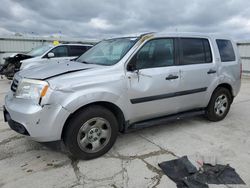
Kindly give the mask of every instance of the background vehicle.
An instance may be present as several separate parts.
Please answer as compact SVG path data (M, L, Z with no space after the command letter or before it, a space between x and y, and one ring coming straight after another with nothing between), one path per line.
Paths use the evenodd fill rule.
M26 54L15 54L11 57L5 58L5 62L0 69L0 73L1 75L5 75L8 79L12 79L12 78L16 72L17 72L21 69L23 69L44 64L50 62L55 62L59 60L68 60L73 59L79 56L85 52L92 47L92 45L86 44L60 44L56 46L52 45L45 45L35 48Z
M104 154L111 148L115 141L119 132L125 132L130 129L142 128L159 124L165 124L170 120L204 114L210 121L220 121L227 115L234 97L238 94L241 82L241 65L236 45L229 39L223 36L219 37L210 35L177 33L164 35L150 34L134 37L120 38L105 40L99 43L71 63L66 62L25 70L17 73L11 87L11 91L5 98L4 116L10 127L21 134L28 135L35 140L45 142L63 139L68 149L74 156L85 159L91 159Z
M56 62L63 60L69 60L74 59L86 52L89 49L94 45L88 44L60 44L50 49L44 53L34 58L29 59L21 61L21 65L20 70L21 70L32 67L42 65L47 63L51 63Z
M12 79L12 78L16 72L18 72L20 69L21 64L20 61L23 60L33 58L37 56L39 56L43 54L47 51L53 47L53 45L43 45L35 48L29 52L25 54L20 53L11 55L10 57L5 58L5 61L3 65L1 65L0 70L0 75L5 75L8 79Z

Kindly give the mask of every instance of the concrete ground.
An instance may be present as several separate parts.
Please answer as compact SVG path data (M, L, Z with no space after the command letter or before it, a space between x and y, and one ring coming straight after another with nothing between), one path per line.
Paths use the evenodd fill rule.
M166 125L153 127L119 136L116 143L109 153L104 156L94 160L86 161L79 161L68 157L65 153L60 150L58 145L49 147L30 140L23 136L16 133L9 128L7 124L3 122L2 108L0 108L0 187L23 187L27 188L54 187L73 187L77 188L84 187L133 187L138 188L143 187L156 187L173 188L177 186L159 169L158 163L186 155L191 159L199 158L203 156L206 158L216 158L217 161L224 164L230 164L239 174L246 183L246 187L250 187L250 101L250 79L246 78L242 80L242 86L240 94L236 98L226 119L218 123L209 122L203 118L199 117L173 122ZM0 80L0 106L2 106L4 96L9 87L9 81L4 80Z

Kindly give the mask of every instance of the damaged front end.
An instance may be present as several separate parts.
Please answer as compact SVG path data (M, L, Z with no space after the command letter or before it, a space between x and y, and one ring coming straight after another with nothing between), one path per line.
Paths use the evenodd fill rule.
M23 60L28 59L33 57L25 54L16 54L16 55L9 57L5 58L5 60L4 64L0 66L0 75L3 75L7 77L8 79L12 79L15 73L19 71L21 66L21 65L20 61Z

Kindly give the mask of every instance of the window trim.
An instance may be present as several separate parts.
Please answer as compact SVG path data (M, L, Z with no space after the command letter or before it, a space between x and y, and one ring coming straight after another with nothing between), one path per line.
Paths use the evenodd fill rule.
M179 37L160 37L156 38L150 39L147 41L141 46L137 49L135 53L132 54L126 66L126 70L130 72L128 69L130 63L132 63L133 58L137 55L140 50L149 42L153 41L153 40L170 39L174 40L173 41L173 51L174 49L173 58L174 62L173 65L162 66L156 67L143 68L139 70L149 69L156 68L169 67L178 65L177 63L178 53L177 46L178 40L177 42L178 38Z
M210 40L208 38L198 37L179 37L178 40L178 44L179 60L180 58L179 63L179 65L196 65L205 64L209 64L213 63L213 55L212 51L211 44ZM204 40L207 40L209 45L209 48L211 56L211 61L209 62L194 63L188 64L182 63L184 62L183 53L183 49L181 41L181 39L198 39L202 40L203 51L205 55L205 59L206 61L206 56L205 47Z

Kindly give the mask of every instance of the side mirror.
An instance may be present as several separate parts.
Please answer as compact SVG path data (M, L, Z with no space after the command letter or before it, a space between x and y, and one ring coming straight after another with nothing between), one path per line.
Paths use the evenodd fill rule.
M127 70L133 72L137 70L138 70L137 63L137 56L134 56L128 64L127 66Z
M129 63L127 67L127 70L131 72L134 72L136 69L137 71L136 64L134 63Z
M50 58L51 58L55 57L54 53L50 52L51 53L48 53L47 57Z

